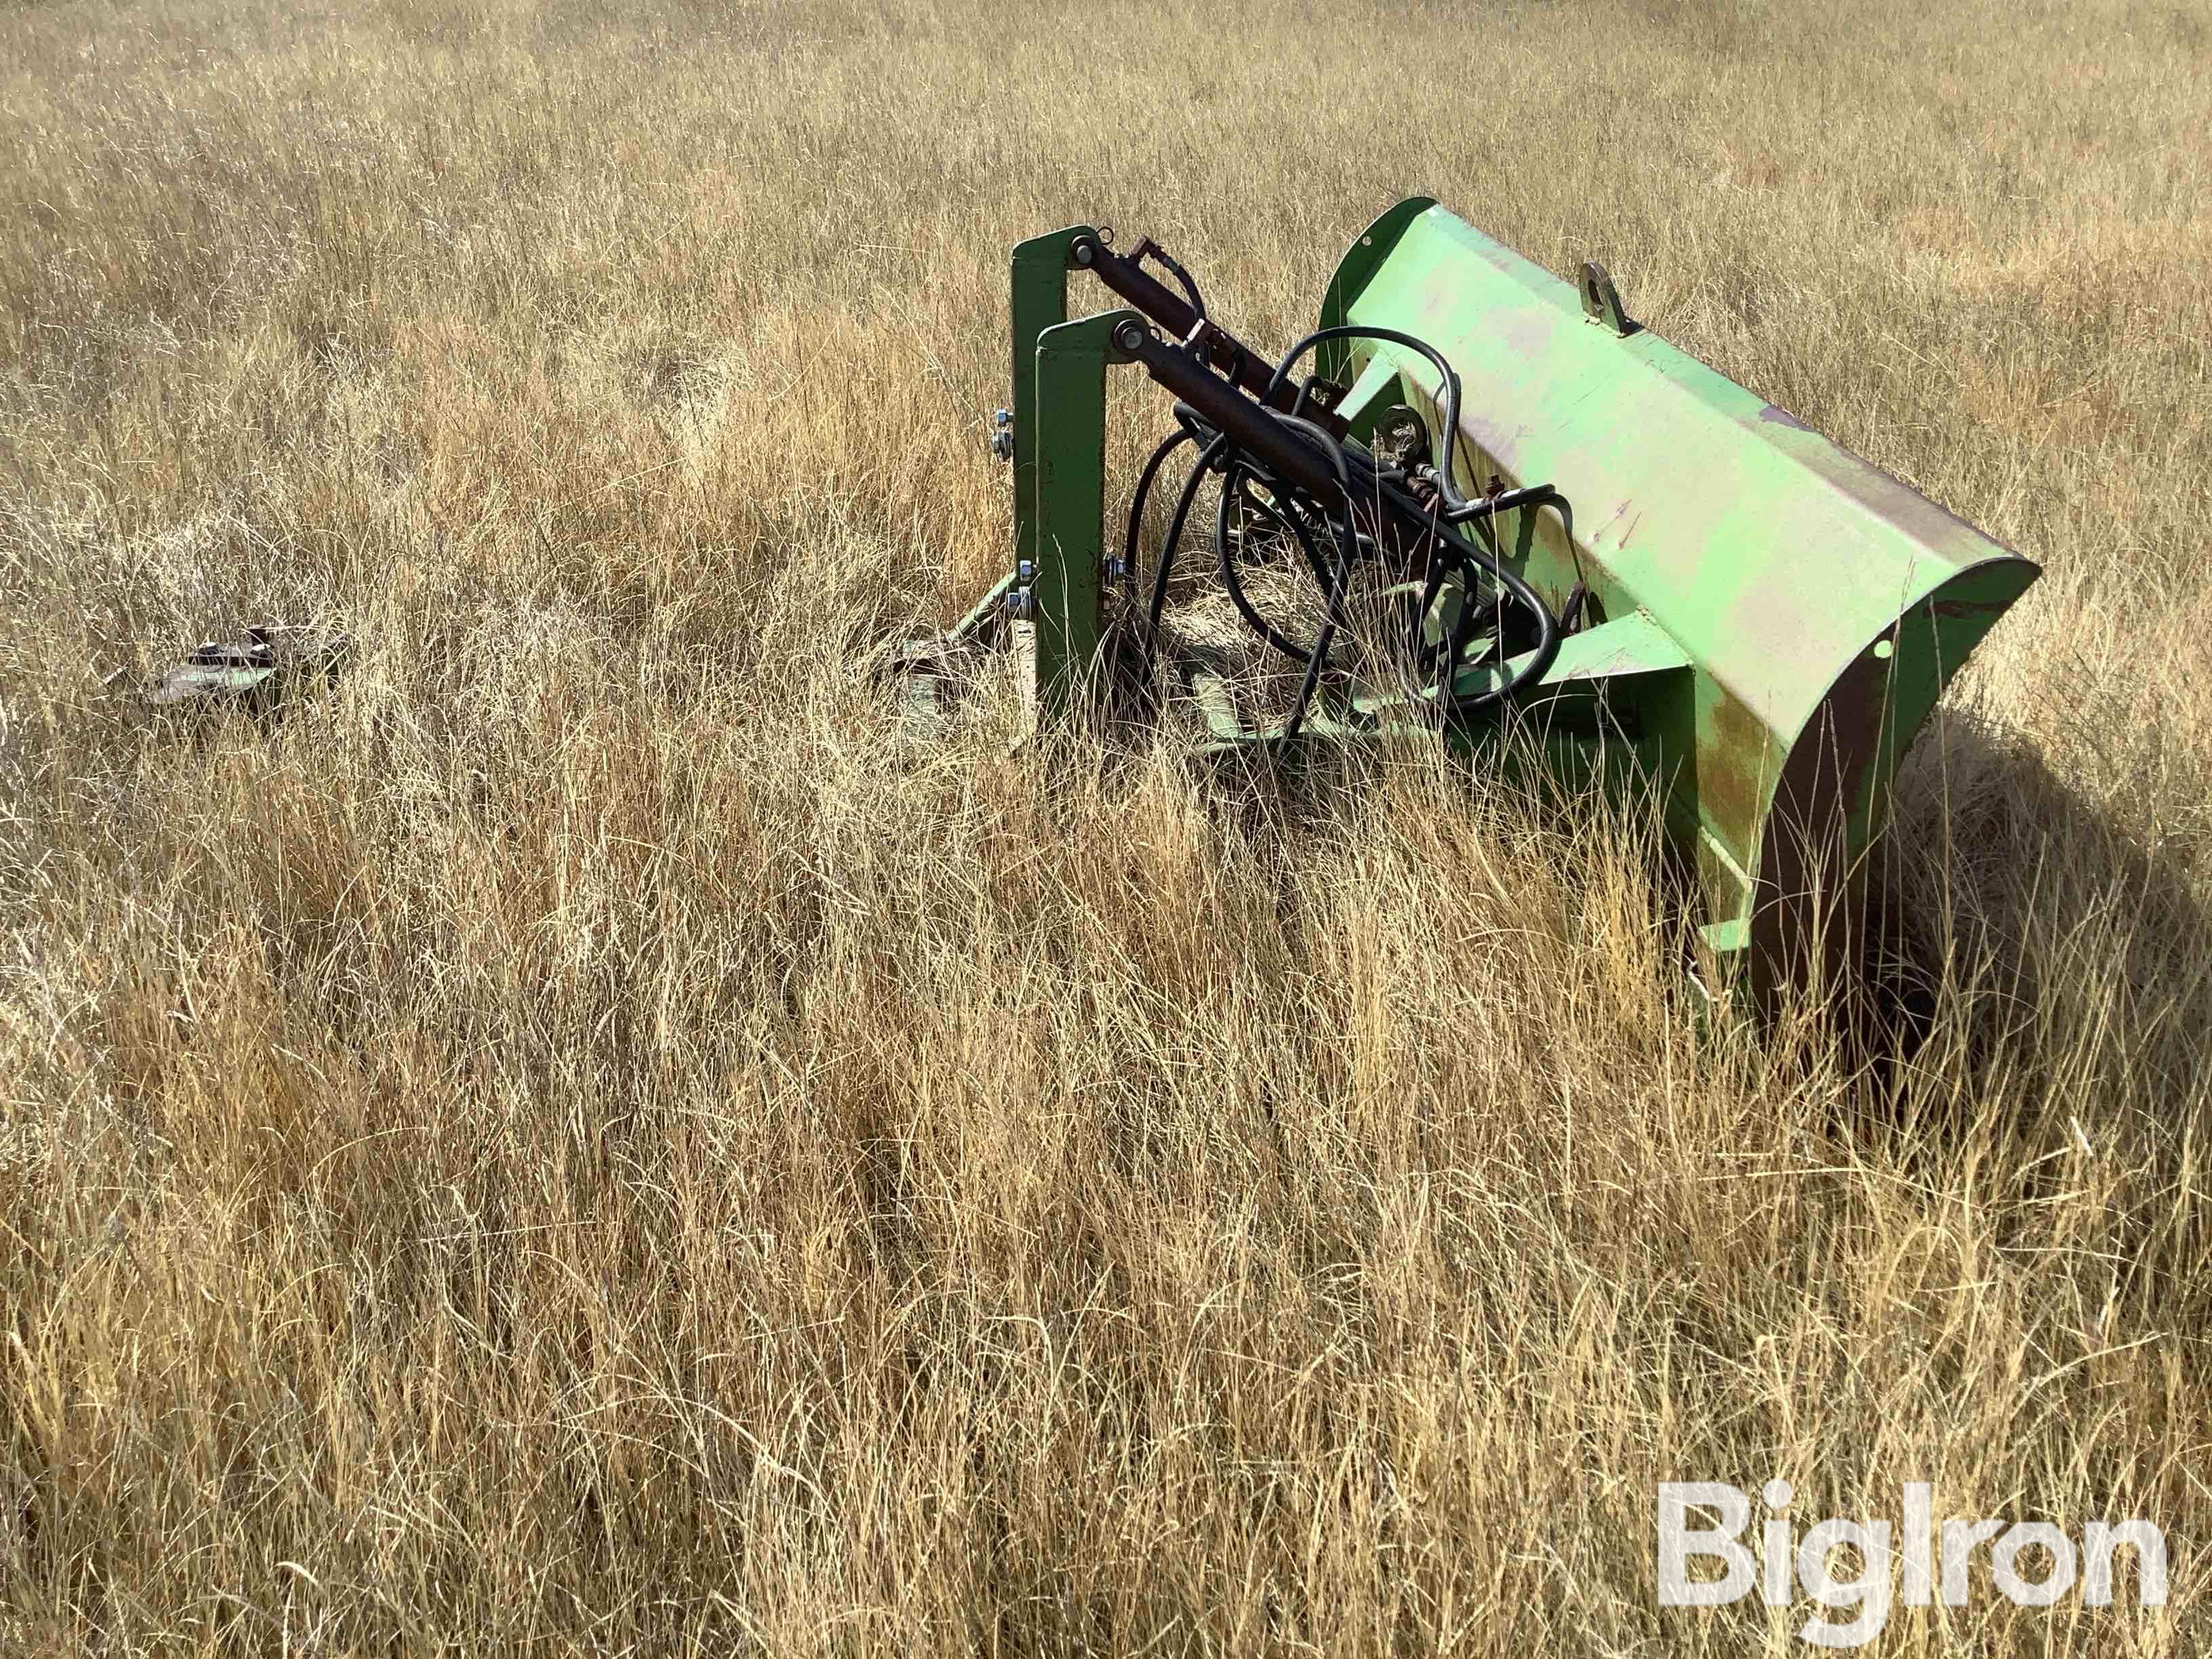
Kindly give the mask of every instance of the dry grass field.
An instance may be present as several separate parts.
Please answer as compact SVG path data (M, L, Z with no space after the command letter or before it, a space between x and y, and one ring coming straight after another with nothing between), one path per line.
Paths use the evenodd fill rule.
M1881 1654L2189 1656L2212 1640L2212 11L2200 0L1697 0L1271 5L384 0L331 14L257 0L18 4L0 15L0 1641L6 1652L1330 1652L1784 1655L1811 1607L1662 1608L1652 1528L1661 1480L1794 1481L1800 1516L1897 1516L1900 1482L1933 1481L1939 1516L2155 1520L2172 1552L2167 1605L2017 1608L1978 1577L1965 1607L1895 1610ZM1006 482L983 443L1005 387L1005 253L1020 235L1086 219L1162 236L1255 343L1302 333L1341 247L1378 210L1419 190L1556 270L1602 258L1650 325L2048 566L1949 697L1905 776L1889 883L1942 986L1925 1043L1884 1060L1801 1008L1755 1031L1691 1018L1644 818L1630 806L1532 805L1427 756L1335 763L1306 787L1234 793L1154 750L1082 736L1009 759L1000 698L935 755L902 752L867 663L876 641L958 614L1004 557ZM350 634L350 672L279 721L156 718L138 688L185 645L268 617ZM1115 408L1117 487L1164 411L1134 392Z

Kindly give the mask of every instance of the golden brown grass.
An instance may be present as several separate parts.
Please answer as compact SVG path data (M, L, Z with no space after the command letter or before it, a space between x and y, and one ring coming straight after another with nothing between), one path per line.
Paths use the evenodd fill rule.
M114 1651L1392 1650L1512 1653L1790 1652L1803 1613L1657 1607L1652 1496L1661 1480L1794 1480L1802 1515L1896 1515L1899 1482L1935 1480L1940 1515L2155 1519L2174 1552L2163 1612L1971 1606L1892 1616L1885 1653L2189 1654L2207 1631L2208 1018L2212 454L2212 13L2138 0L1325 6L484 3L395 0L341 19L239 0L0 13L0 1057L6 1326L0 1429L0 1646ZM1416 189L1553 266L1602 257L1651 325L2049 565L1957 690L1905 778L1893 882L1945 981L1929 1043L1905 1066L1863 1065L1808 1018L1703 1037L1689 1018L1636 813L1538 811L1423 757L1340 769L1304 793L1226 791L1158 754L1003 757L999 703L935 758L901 758L864 654L914 618L950 618L1003 557L1004 480L981 441L1004 386L1003 258L1020 234L1091 218L1163 235L1255 342L1298 332L1348 236ZM279 725L156 723L131 692L181 645L266 616L350 631L353 672ZM1121 473L1161 410L1131 397L1115 440Z

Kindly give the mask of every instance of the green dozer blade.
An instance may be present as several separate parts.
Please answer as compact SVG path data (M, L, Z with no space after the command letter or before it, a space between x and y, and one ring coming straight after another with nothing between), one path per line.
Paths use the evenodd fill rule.
M1607 708L1664 793L1670 826L1693 856L1708 907L1705 939L1722 957L1745 956L1759 981L1802 973L1808 951L1836 946L1843 932L1820 899L1845 896L1869 841L1883 822L1897 763L1969 653L2039 574L2040 568L1629 319L1602 270L1585 265L1577 284L1555 277L1425 198L1386 212L1351 246L1325 296L1322 323L1382 326L1421 337L1445 356L1462 380L1457 477L1467 493L1547 484L1572 503L1571 517L1527 509L1504 532L1522 576L1557 606L1579 581L1588 591L1586 625L1546 675L1545 686L1603 673ZM1440 376L1423 355L1385 342L1355 338L1323 346L1323 368L1352 390L1339 410L1357 434L1364 416L1403 402L1439 420ZM1602 667L1617 639L1618 669Z
M1115 607L1152 696L1158 667L1181 678L1217 750L1368 738L1441 725L1455 742L1492 758L1530 756L1563 780L1637 780L1655 789L1704 897L1698 936L1711 975L1765 994L1836 958L1848 941L1864 853L1884 820L1898 761L1969 653L2039 573L2035 565L1631 319L1603 270L1561 281L1423 197L1385 212L1352 245L1323 297L1319 331L1274 361L1230 334L1188 270L1147 238L1123 252L1102 229L1078 225L1021 243L1012 264L1012 398L993 445L1012 465L1013 570L993 592L1027 647L1029 706L1050 719L1109 679ZM1208 475L1218 478L1215 565L1252 631L1305 665L1297 698L1279 722L1248 726L1217 665L1172 659L1161 609L1191 505ZM1174 397L1177 425L1141 473L1120 543L1103 534L1106 381L1133 365ZM1244 551L1231 524L1255 514L1303 545L1324 610L1304 641L1288 641L1253 610L1235 574ZM1412 636L1398 658L1428 678L1346 668L1342 631L1357 569L1384 567L1385 592L1411 596ZM1176 449L1194 459L1147 581L1138 584L1146 489ZM1069 281L1093 277L1127 307L1071 316ZM1449 572L1495 608L1436 606Z

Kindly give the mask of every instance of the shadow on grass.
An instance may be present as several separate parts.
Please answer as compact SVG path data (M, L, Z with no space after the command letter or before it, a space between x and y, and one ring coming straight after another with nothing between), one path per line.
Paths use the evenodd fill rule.
M1908 1059L1932 1048L1954 1048L1970 1079L2038 1082L2042 1097L2103 1102L2107 1114L2172 1137L2202 1111L2212 1042L2212 921L2186 836L2161 836L2157 824L2130 823L2057 773L2024 736L1970 714L1947 713L1932 725L1899 775L1892 828L1876 848L1866 970L1875 1005L1891 1022L1891 1051ZM2154 1102L2171 1109L2156 1125L2143 1122L2142 1108Z

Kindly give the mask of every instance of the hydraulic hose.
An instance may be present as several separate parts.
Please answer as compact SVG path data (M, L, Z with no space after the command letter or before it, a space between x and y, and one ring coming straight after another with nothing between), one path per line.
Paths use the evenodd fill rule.
M1215 523L1216 557L1224 586L1243 621L1273 649L1304 665L1304 673L1281 735L1293 738L1302 728L1334 645L1361 548L1356 510L1366 495L1408 526L1418 526L1427 544L1426 568L1412 646L1422 654L1421 626L1451 572L1461 573L1469 599L1449 631L1437 680L1429 695L1446 718L1463 717L1518 696L1549 671L1559 648L1561 625L1540 596L1503 562L1486 525L1503 510L1552 506L1561 513L1571 546L1571 508L1557 491L1543 485L1472 501L1459 494L1453 477L1459 435L1460 381L1446 359L1426 342L1395 330L1345 325L1310 333L1281 358L1255 405L1200 371L1182 355L1152 347L1153 376L1219 414L1204 416L1187 400L1176 406L1180 428L1152 452L1139 478L1128 523L1125 567L1133 572L1143 511L1160 470L1182 443L1203 441L1205 447L1182 489L1155 570L1146 622L1144 662L1148 680L1154 668L1169 579L1199 490L1209 472L1221 475L1222 494ZM1361 337L1397 345L1424 356L1440 376L1446 436L1433 498L1416 499L1402 469L1380 467L1317 423L1273 406L1297 362L1321 343ZM1255 606L1242 580L1231 528L1232 507L1287 526L1325 596L1322 625L1310 647L1287 639ZM1534 624L1534 643L1523 666L1482 691L1459 693L1460 660L1479 614L1474 603L1480 578L1486 578L1499 615L1509 602ZM1313 535L1325 520L1336 546L1334 564L1325 568ZM1277 475L1286 465L1307 483L1302 487ZM1502 623L1492 648L1504 659ZM1265 488L1268 500L1254 497L1254 485ZM1270 424L1282 439L1267 439Z
M1143 660L1144 679L1148 685L1152 678L1167 586L1182 534L1204 477L1224 453L1230 442L1225 434L1215 437L1194 466L1181 493L1160 551L1148 607ZM1135 547L1139 518L1133 514L1129 535L1129 547ZM1170 445L1162 447L1171 453Z
M1340 339L1363 338L1400 345L1422 355L1437 371L1444 397L1445 443L1442 465L1437 470L1440 490L1448 504L1456 508L1468 503L1457 492L1454 465L1458 445L1461 387L1459 378L1442 354L1427 343L1400 331L1357 325L1343 325L1316 331L1297 342L1278 363L1262 402L1268 402L1287 379L1290 371L1305 354L1322 343Z

